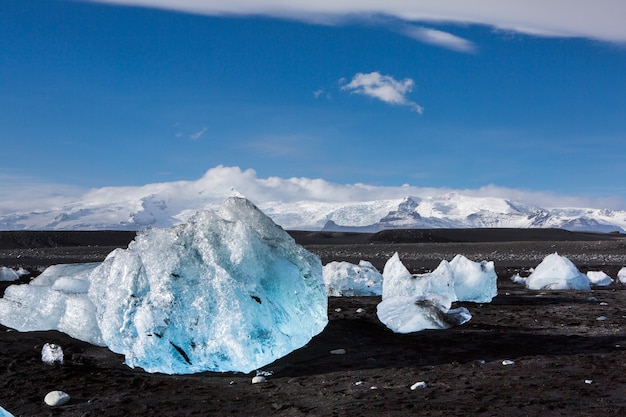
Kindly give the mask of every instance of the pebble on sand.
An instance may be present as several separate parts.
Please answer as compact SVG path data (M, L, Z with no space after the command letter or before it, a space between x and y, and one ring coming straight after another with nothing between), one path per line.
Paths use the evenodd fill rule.
M252 378L252 384L262 383L266 382L266 377L262 375L258 375Z
M45 396L44 401L48 406L54 407L61 406L68 403L71 397L65 392L56 390L50 392Z

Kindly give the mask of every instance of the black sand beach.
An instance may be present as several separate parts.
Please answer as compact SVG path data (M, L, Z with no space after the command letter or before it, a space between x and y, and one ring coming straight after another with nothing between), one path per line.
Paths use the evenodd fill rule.
M0 326L0 405L17 416L185 416L189 415L282 416L412 416L569 416L626 415L626 286L617 283L587 291L530 291L510 281L510 276L536 266L547 255L554 252L567 256L583 271L602 270L614 278L618 270L626 264L626 239L624 235L565 232L561 230L475 229L471 230L419 230L384 232L376 235L343 233L291 232L297 241L321 257L323 264L335 260L369 260L379 269L396 250L411 272L423 272L460 253L473 260L494 260L498 277L499 295L489 304L457 303L467 307L473 315L471 322L448 330L426 331L407 335L393 334L375 317L379 297L329 298L329 326L303 348L262 369L272 373L265 383L251 385L252 375L207 373L181 376L149 374L126 367L121 356L52 331L19 333ZM36 271L50 264L101 261L113 248L125 246L135 235L131 232L0 232L0 265ZM41 346L48 341L63 346L66 364L49 367L41 362ZM58 389L71 394L70 404L53 409L42 403L46 392ZM422 389L410 390L412 385L423 380L427 386ZM329 354L333 349L345 349L345 355ZM0 283L0 293L12 283ZM504 360L514 361L512 365L503 365Z

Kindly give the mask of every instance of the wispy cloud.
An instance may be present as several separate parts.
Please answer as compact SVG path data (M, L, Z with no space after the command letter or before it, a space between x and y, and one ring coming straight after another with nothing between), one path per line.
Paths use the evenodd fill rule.
M626 42L626 26L623 21L626 14L626 3L622 0L598 0L594 1L574 0L513 0L497 2L492 0L424 0L418 1L394 0L378 1L346 0L341 1L331 0L294 0L287 2L280 0L234 1L166 0L83 0L95 2L176 10L189 13L209 15L261 15L293 19L315 23L336 23L351 16L384 15L410 22L436 22L480 24L500 29L541 36L582 37L622 43Z
M415 84L413 80L409 78L399 81L388 75L383 75L378 72L372 72L370 73L357 73L348 84L341 87L342 90L357 94L360 94L375 98L389 104L407 106L419 114L423 114L423 107L407 98L407 94L411 92Z
M189 135L189 138L193 140L196 140L203 136L207 129L208 128L204 127L202 129L196 132Z
M430 28L420 27L406 25L399 31L404 35L421 42L463 53L473 53L477 49L474 43L463 38L447 32Z

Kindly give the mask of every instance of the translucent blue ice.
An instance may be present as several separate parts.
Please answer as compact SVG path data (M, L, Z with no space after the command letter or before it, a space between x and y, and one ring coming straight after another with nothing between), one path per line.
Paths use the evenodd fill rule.
M323 279L320 259L300 246L283 230L246 199L232 198L225 201L218 211L200 211L186 223L170 229L148 229L140 233L127 249L114 251L100 264L57 265L49 268L29 284L9 286L0 302L0 324L22 331L43 330L60 330L78 339L109 347L113 351L124 355L128 366L142 368L147 371L171 374L210 371L253 371L303 346L327 325L327 294Z
M166 374L208 371L253 371L303 346L327 325L327 295L322 276L321 259L300 246L282 229L246 199L230 198L216 211L200 211L185 224L169 229L149 229L138 235L126 250L119 249L111 253L103 263L92 272L89 296L97 308L97 318L103 339L110 349L124 355L129 366Z

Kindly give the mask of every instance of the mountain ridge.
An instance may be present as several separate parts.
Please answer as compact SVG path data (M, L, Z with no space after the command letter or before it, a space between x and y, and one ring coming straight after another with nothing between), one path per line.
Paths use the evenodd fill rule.
M375 233L382 230L393 229L524 228L558 228L571 231L594 232L626 232L626 211L588 208L547 208L511 201L505 198L468 196L457 193L449 193L428 197L417 197L409 196L399 199L389 199L354 202L333 202L305 201L287 202L277 201L255 202L259 208L285 229L337 232L360 232ZM166 196L154 193L120 201L104 202L77 201L55 209L17 212L0 216L0 230L139 230L149 227L169 227L187 220L196 210L215 209L222 202L217 198L179 198L170 192Z

